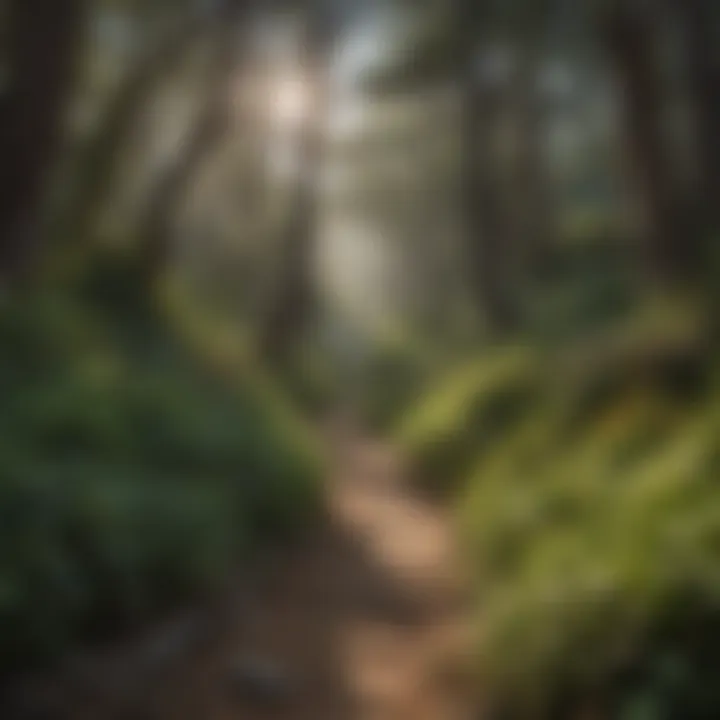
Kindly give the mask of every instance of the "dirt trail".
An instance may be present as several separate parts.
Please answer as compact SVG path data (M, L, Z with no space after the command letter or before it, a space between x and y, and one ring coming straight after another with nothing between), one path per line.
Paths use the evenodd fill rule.
M204 617L176 622L149 643L87 662L88 672L75 671L73 681L55 690L67 710L62 717L108 720L238 720L466 720L475 717L458 668L467 636L449 525L441 510L420 499L404 484L392 453L371 443L354 441L341 460L328 488L330 515L327 525L277 560L248 591L230 591L219 608ZM246 670L235 669L238 663L259 666L266 661L277 676L277 688L258 698L241 681Z

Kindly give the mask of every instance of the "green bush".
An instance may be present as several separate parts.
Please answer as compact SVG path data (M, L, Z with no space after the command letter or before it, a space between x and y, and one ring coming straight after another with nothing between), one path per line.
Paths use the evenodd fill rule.
M424 356L409 343L395 340L384 340L375 347L366 362L356 395L358 404L364 423L374 431L385 433L396 424L398 419L421 392L427 382L430 370Z
M276 368L277 384L291 402L302 414L314 419L318 419L328 412L337 401L340 389L337 374L327 361L316 348L304 348L288 361L283 368Z
M720 396L707 382L708 361L682 343L636 335L633 342L604 343L588 356L583 352L580 373L567 370L579 359L573 350L571 363L556 362L557 376L547 376L542 401L506 429L489 452L480 453L457 501L460 523L484 629L480 663L488 686L523 719L574 717L581 696L610 718L709 719L720 714L720 694L706 685L720 664L720 508L715 482L720 466L717 438L720 430Z
M319 509L320 459L311 437L261 373L244 368L231 378L210 371L165 328L166 338L155 328L153 351L136 353L121 341L125 335L63 297L18 299L0 309L0 534L0 669L7 670L50 660L73 644L139 622L212 586L261 543L293 531L312 520Z
M397 432L400 448L411 464L419 481L429 489L445 492L455 491L462 477L485 447L490 447L497 437L532 405L538 390L540 362L529 349L519 347L495 351L459 370L452 373L405 415Z
M422 481L454 493L465 563L470 570L480 629L478 666L484 686L514 719L531 720L575 718L589 707L611 720L708 720L720 716L720 695L712 678L720 667L720 500L715 484L720 466L720 391L713 379L714 362L703 323L683 311L670 312L668 307L648 307L614 325L545 349L495 348L442 383L405 418L398 437Z
M643 678L667 655L689 669L711 660L717 668L720 652L704 659L698 656L692 629L716 627L720 614L720 502L713 484L718 469L716 412L701 414L692 421L669 420L653 441L628 454L645 420L663 410L653 402L627 410L623 421L607 417L588 428L571 448L552 447L546 432L543 440L529 432L514 439L492 461L480 462L462 500L461 514L469 560L474 568L484 627L483 665L495 689L506 697L523 698L522 717L551 717L552 701L566 693L603 691L603 697L615 701L618 713L648 688L636 680L626 686L617 686L614 679L630 671ZM659 695L653 700L663 707L651 717L715 717L720 706L716 704L711 714L692 714L694 695L689 684L682 695L685 711L671 711Z

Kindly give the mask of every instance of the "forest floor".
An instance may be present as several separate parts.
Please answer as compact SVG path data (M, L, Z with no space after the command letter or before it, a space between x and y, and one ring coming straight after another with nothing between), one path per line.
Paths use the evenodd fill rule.
M210 607L177 618L139 640L68 663L68 669L41 688L25 686L25 709L30 697L35 699L25 717L107 720L341 720L468 720L477 716L464 668L469 637L460 572L452 541L451 524L444 510L420 497L405 481L393 452L380 444L356 437L334 444L336 458L328 486L328 521L301 542L280 551L247 581L246 573Z

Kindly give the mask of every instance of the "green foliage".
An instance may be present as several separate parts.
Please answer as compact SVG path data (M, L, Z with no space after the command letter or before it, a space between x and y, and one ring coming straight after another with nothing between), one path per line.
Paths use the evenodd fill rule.
M394 425L425 387L431 374L431 369L427 354L415 348L413 344L403 339L388 338L381 341L372 350L365 363L362 376L359 380L357 407L365 424L374 431L385 432Z
M624 397L568 438L548 414L531 418L473 472L460 512L487 631L482 648L487 657L483 665L496 690L507 697L523 697L529 706L521 708L528 717L543 717L554 700L564 693L602 689L604 696L625 710L648 690L642 678L667 655L689 668L720 660L716 652L705 658L698 656L694 627L714 628L720 615L717 539L720 531L719 503L713 484L717 470L717 409L711 407L695 413L652 397ZM689 685L681 692L686 714L663 705L661 717L714 717L716 713L693 715L689 707L698 700ZM617 683L623 674L631 676L631 682ZM652 699L655 704L663 700L659 690Z
M487 356L453 372L414 407L402 421L397 434L402 451L409 459L420 481L430 489L446 492L456 489L459 481L475 459L533 400L537 385L538 364L529 348L518 347L490 352Z
M277 384L300 412L314 418L321 418L338 399L340 383L337 372L317 348L305 347L297 350L283 368L276 368Z
M527 324L534 334L554 342L572 340L589 329L603 324L616 322L630 312L637 301L639 288L634 279L634 267L627 249L627 242L615 234L606 232L599 228L592 231L588 237L576 227L566 239L548 252L538 287L531 284L525 312L529 315Z
M684 308L652 305L612 328L543 351L514 348L493 350L442 384L407 419L400 434L410 461L439 483L456 491L457 512L482 630L479 665L485 685L519 718L562 718L564 708L577 712L577 697L590 702L608 718L709 719L720 713L720 698L711 679L720 667L720 574L720 501L715 484L719 468L720 391L713 379L713 360L702 340L706 329ZM512 412L496 414L500 398L518 399Z
M138 335L128 332L101 312L85 313L65 295L15 299L0 310L0 514L0 666L3 670L49 660L75 643L141 620L210 587L259 544L300 528L319 511L319 456L305 430L259 372L238 367L234 376L221 376L165 327L155 324L152 344L139 350Z

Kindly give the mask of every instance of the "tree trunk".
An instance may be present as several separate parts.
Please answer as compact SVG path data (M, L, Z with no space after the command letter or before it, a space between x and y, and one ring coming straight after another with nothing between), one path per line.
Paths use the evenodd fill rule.
M534 0L524 20L517 43L518 49L516 65L511 89L516 133L512 188L515 210L518 251L522 256L524 268L531 272L544 269L556 231L554 207L545 149L546 133L543 103L538 85L543 57L543 31L549 3Z
M720 43L720 9L717 5L717 0L673 0L681 25L686 47L689 87L694 108L699 175L698 192L701 208L701 219L705 230L715 237L720 230L720 129L720 53L717 48Z
M512 279L511 249L509 220L503 207L501 186L497 172L497 158L494 152L500 120L501 99L498 87L479 76L475 9L471 0L460 0L459 29L461 37L461 75L463 99L463 135L465 143L461 181L468 235L468 248L474 290L480 310L484 313L491 332L505 332L513 329L517 321L517 311L511 285Z
M299 141L298 173L290 219L284 230L280 252L280 269L277 282L277 295L272 299L269 313L260 338L260 354L275 364L283 364L306 331L316 304L313 270L315 244L318 228L318 212L321 168L324 154L326 117L330 98L328 52L332 36L324 17L310 19L310 26L302 49L305 80L312 96L309 111L304 120Z
M237 64L236 43L243 4L232 0L226 0L216 19L218 34L206 95L203 100L197 119L184 146L163 173L148 203L142 228L140 244L140 261L142 273L148 286L152 286L166 269L173 244L175 212L182 204L199 169L208 156L218 145L228 127L232 93L231 84Z
M44 199L45 186L61 141L67 99L72 87L84 22L85 0L12 0L7 8L9 88L0 102L0 273L4 279L13 279L28 269L38 248L34 247L39 208Z
M694 253L693 238L683 236L678 226L679 216L679 204L672 169L661 124L663 95L662 82L657 64L653 18L637 6L636 2L625 0L612 0L604 14L602 28L606 48L616 74L621 97L621 120L627 154L636 185L642 220L645 262L653 279L663 284L672 284L691 273Z
M106 206L117 174L117 168L141 114L145 109L150 98L169 71L180 61L192 40L197 35L197 23L186 19L173 28L153 47L141 55L104 111L97 124L97 129L87 141L81 153L77 177L60 209L58 223L62 239L76 246L85 242L96 228L98 215Z
M481 91L474 89L468 100L466 137L467 147L465 160L464 181L465 204L470 235L469 246L476 295L492 332L504 332L512 329L516 322L517 316L511 285L511 233L503 202L501 184L494 168L493 143L499 111L499 101L492 90Z

